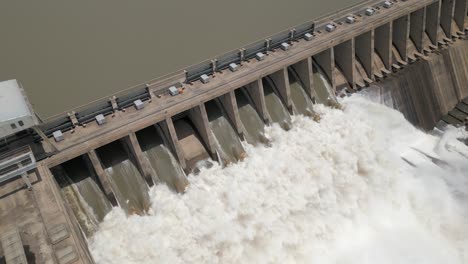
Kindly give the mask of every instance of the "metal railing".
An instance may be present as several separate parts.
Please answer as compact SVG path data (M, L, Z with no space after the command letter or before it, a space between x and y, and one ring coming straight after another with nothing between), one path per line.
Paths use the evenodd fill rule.
M36 168L36 161L34 155L29 146L25 146L3 154L0 157L0 184L13 178L17 177L22 176L27 172L31 170Z

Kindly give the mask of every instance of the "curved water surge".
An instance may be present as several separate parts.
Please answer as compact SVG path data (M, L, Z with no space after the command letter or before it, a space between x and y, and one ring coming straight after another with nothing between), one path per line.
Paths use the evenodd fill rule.
M130 158L129 151L125 149L123 142L116 141L103 147L97 151L105 168L105 172L108 176L112 190L120 206L129 214L143 214L148 209L149 205L148 187L143 179L132 158Z
M213 101L209 101L206 105L208 116L209 124L214 136L215 143L219 152L220 157L222 160L222 164L227 164L235 162L241 158L244 154L244 150L241 143L239 138L236 132L228 120L227 116L217 103Z
M149 206L146 183L145 183L136 167L131 161L127 159L105 170L109 176L109 180L120 206L125 209L128 214L143 214Z
M152 204L147 216L127 216L120 208L115 208L106 217L99 230L90 241L90 248L97 263L357 263L468 263L468 181L465 174L468 169L468 148L455 138L467 138L466 132L453 129L439 135L428 135L413 127L399 112L371 102L356 95L343 101L344 111L317 105L315 111L322 115L320 122L301 116L293 117L291 130L287 132L276 125L266 128L266 132L272 140L272 146L247 146L247 159L223 169L218 165L202 170L198 176L189 176L190 183L184 195L176 195L163 185L153 187L150 192Z
M265 142L264 131L264 123L260 117L255 109L253 104L244 88L240 88L235 92L237 104L238 106L239 116L244 128L244 135L247 142L254 145L261 142Z
M286 108L283 104L275 89L273 81L269 77L263 78L263 85L264 89L265 99L266 108L270 117L272 122L280 124L281 127L286 130L289 130L291 126L291 119L288 112Z
M304 86L296 72L292 68L288 71L290 83L290 87L291 99L293 103L296 112L300 114L311 116L313 112L313 105L312 101L304 90Z
M155 177L154 182L167 184L170 189L179 192L183 192L187 184L187 180L185 174L168 146L170 146L166 139L162 130L156 127L151 127L141 131L138 134L143 153L149 161L153 170L154 170L156 178Z
M335 94L331 85L328 79L322 69L314 62L313 63L313 78L314 88L316 95L316 101L317 103L326 104L326 105L330 103L330 101L337 101Z

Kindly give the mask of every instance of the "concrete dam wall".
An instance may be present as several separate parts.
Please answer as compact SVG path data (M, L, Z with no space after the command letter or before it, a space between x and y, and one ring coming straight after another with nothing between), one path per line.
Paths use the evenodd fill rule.
M384 103L387 103L402 112L410 122L426 130L431 130L443 117L448 123L455 124L459 124L465 120L456 120L450 115L446 116L459 102L468 96L468 80L466 79L468 75L468 44L466 40L461 40L449 47L443 48L436 53L408 66L405 70L397 73L391 78L386 79L371 86L380 90Z
M29 234L20 236L38 262L81 263L93 263L86 244L86 237L91 237L106 214L115 206L119 206L128 214L146 214L150 204L148 190L152 185L164 183L175 192L183 193L189 183L186 177L188 173L196 173L203 167L211 167L214 161L224 165L242 160L245 156L243 141L252 144L270 144L264 134L264 126L277 123L286 131L292 127L291 115L300 114L319 120L319 116L314 111L314 104L324 104L340 108L337 98L367 89L374 89L382 93L382 101L400 110L414 124L426 130L432 129L441 119L454 124L463 122L449 112L468 95L468 46L466 39L467 0L409 0L384 3L379 1L366 1L356 6L299 26L243 48L176 73L144 84L45 121L41 126L40 135L31 133L39 162L38 169L30 172L33 185L32 192L25 190L20 179L3 184L0 189L1 232L16 229ZM169 86L179 94L173 96L168 93ZM10 215L20 215L24 220L18 221ZM8 253L0 250L0 256Z

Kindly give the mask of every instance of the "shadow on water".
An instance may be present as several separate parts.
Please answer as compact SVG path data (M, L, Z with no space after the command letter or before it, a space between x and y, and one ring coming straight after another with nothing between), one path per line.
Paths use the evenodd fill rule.
M262 79L263 83L265 98L265 102L267 110L272 122L277 123L285 130L289 130L291 127L291 119L288 112L286 108L283 104L277 92L273 82L270 77L266 77Z
M103 220L104 216L111 210L112 206L104 194L103 189L94 172L90 167L86 157L80 156L54 168L53 167L52 171L61 189L62 194L72 210L83 231L88 237L94 233L98 228L99 223Z
M161 129L154 126L151 126L136 133L143 152L150 162L151 166L155 172L157 178L153 179L155 183L160 182L164 183L171 189L178 192L183 192L188 183L185 174L172 152L169 146L170 146Z
M26 245L23 247L27 261L28 264L35 264L36 262L36 258L34 253L30 250L30 246L28 245ZM2 263L1 261L1 257L0 259L0 263Z
M187 171L190 172L196 168L210 158L210 156L205 145L204 144L190 119L186 117L174 121L175 130L183 153L183 155L186 160Z
M97 152L104 167L109 176L110 183L118 201L120 206L129 214L143 214L149 207L150 202L149 200L148 187L146 183L138 170L135 162L128 150L122 141L118 140L113 142L98 149Z
M264 130L264 123L255 109L253 103L246 92L245 88L239 88L235 92L239 115L244 128L244 135L247 142L254 145L265 141Z

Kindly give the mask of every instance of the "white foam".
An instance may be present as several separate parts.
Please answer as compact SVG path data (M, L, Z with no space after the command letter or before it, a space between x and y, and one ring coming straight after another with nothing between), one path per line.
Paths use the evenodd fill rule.
M444 134L442 138L424 134L407 123L400 113L357 97L351 97L343 102L346 107L343 111L318 106L316 110L323 115L319 124L306 117L294 117L292 130L286 132L275 125L266 131L272 142L272 148L247 146L248 157L243 161L223 169L218 166L202 170L198 176L190 176L191 185L183 195L173 194L164 185L151 188L152 207L149 216L127 216L117 207L107 215L99 230L90 241L90 248L97 263L357 263L468 263L468 225L466 204L468 185L464 177L468 167L466 146L457 143L455 136L463 136L453 130ZM399 156L419 161L413 167Z

